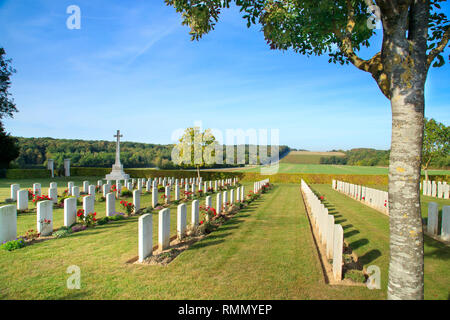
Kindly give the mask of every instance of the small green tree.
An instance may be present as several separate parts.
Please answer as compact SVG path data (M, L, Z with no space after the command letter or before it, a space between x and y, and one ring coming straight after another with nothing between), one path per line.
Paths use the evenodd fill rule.
M14 113L18 111L9 91L11 83L10 77L17 71L11 66L11 59L6 59L5 57L6 53L4 48L0 48L0 120L7 116L12 117Z
M179 142L175 147L175 156L172 157L174 163L180 165L187 167L196 166L199 179L200 177L200 167L204 167L205 165L213 163L212 156L214 155L214 151L210 152L211 147L215 146L217 142L210 129L206 129L203 133L199 127L191 127L186 129L183 135L179 140Z
M422 154L422 168L425 172L425 180L428 180L428 169L430 164L432 160L439 157L443 157L447 156L450 152L450 127L446 126L442 123L438 122L432 118L430 119L424 118L424 134Z
M17 140L9 135L5 130L1 121L4 117L12 117L13 113L17 112L16 106L9 92L11 82L10 78L16 71L12 68L10 59L5 59L6 54L4 48L0 48L0 168L8 168L10 162L19 156L19 149L17 145Z

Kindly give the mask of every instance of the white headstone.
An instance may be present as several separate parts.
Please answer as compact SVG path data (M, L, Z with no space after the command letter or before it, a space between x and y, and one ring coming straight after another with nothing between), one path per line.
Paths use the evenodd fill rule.
M68 194L69 196L72 195L72 189L74 185L74 182L68 182L67 187Z
M152 207L155 208L157 206L158 202L158 186L156 180L153 182L152 193Z
M171 191L170 193L170 188L171 187L167 186L165 188L165 201L166 205L168 203L170 203L170 197Z
M88 191L89 185L89 181L84 181L83 184L83 191L84 193L88 193L89 189Z
M216 199L216 210L217 214L221 213L222 211L222 194L220 193L218 193Z
M159 248L160 250L164 250L169 247L170 243L170 209L167 208L160 211L159 214L158 236L158 240Z
M442 219L441 236L444 240L449 241L450 241L450 206L443 206L442 211Z
M0 244L6 241L11 241L16 239L17 235L17 208L13 205L0 206Z
M428 213L427 232L437 236L438 233L438 216L439 218L438 211L438 204L434 202L429 202L428 205Z
M116 202L115 195L114 193L108 193L106 196L106 216L113 216L116 211L115 202Z
M341 225L339 224L335 224L334 227L334 236L333 257L333 272L335 279L336 280L341 281L342 279L342 265L343 243L343 229Z
M139 239L138 242L139 262L142 262L147 257L152 255L153 247L153 217L149 214L145 214L139 218L138 223L138 235Z
M175 201L181 200L180 199L180 188L178 184L175 184Z
M104 185L103 186L103 197L106 197L107 194L110 193L111 189L111 185L108 183Z
M34 183L33 186L33 194L37 196L41 196L42 194L41 192L42 188L40 183Z
M80 196L80 191L78 186L73 186L75 187L72 187L71 195L77 198L81 197Z
M141 207L140 204L141 193L140 190L135 190L133 191L133 195L134 213L135 213L139 211Z
M177 208L177 236L180 240L184 238L186 230L187 212L186 204L179 204Z
M83 204L84 216L86 216L90 213L94 213L95 211L94 212L95 197L91 195L89 195L83 197Z
M328 260L333 258L334 236L334 216L332 215L328 215L327 231L327 235L326 240L327 240L326 245L326 252Z
M38 202L37 207L37 231L43 236L51 235L53 231L53 205L52 201L46 200Z
M192 226L196 227L199 223L199 201L197 200L193 200L195 201L192 201L191 221Z
M57 188L49 188L48 191L48 195L52 202L54 203L58 203L58 197Z
M76 221L77 215L76 217L77 209L77 200L75 197L71 197L64 200L64 226L68 227L75 223Z
M95 196L96 186L94 185L90 185L88 188L88 194L91 195Z
M28 190L21 190L17 191L17 210L27 210L28 208Z
M10 197L13 201L17 201L17 193L20 189L20 185L18 184L12 184L10 188Z

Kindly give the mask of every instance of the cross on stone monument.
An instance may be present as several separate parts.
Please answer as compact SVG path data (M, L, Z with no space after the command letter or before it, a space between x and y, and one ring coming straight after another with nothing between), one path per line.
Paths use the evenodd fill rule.
M117 134L113 137L117 138L116 145L116 156L115 163L112 167L112 172L105 177L106 180L126 180L130 178L129 175L124 173L122 163L121 165L120 158L120 138L124 136L120 134L120 130L117 130Z
M120 130L117 130L117 134L113 136L117 138L116 147L116 154L115 163L116 165L120 165L120 138L124 136L120 134Z

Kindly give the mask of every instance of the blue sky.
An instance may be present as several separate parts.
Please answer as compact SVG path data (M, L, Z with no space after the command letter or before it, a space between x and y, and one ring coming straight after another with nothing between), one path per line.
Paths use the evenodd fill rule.
M328 64L328 56L308 58L295 53L269 50L258 25L248 29L237 9L225 10L215 30L198 42L191 42L188 28L181 25L181 18L172 7L167 7L162 0L90 0L0 0L0 46L4 47L18 72L13 77L12 93L20 112L5 121L7 130L16 136L104 140L113 140L115 130L122 129L124 140L151 143L173 143L172 134L175 130L194 125L194 121L202 121L203 127L219 129L280 129L280 143L295 148L315 150L348 149L358 147L388 149L390 145L391 125L390 103L381 93L370 75L350 66ZM426 87L426 115L449 125L450 86L449 63L442 68L430 70ZM66 7L77 4L81 9L81 30L68 30ZM372 48L361 54L368 58L379 49L380 37L375 37Z

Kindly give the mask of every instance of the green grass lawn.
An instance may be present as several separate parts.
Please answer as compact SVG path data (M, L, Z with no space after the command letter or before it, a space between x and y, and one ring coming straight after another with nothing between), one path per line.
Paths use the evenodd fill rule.
M344 157L345 155L344 153L336 152L300 152L292 151L280 160L281 163L300 164L320 164L321 158L328 158L332 156L340 157Z
M382 284L383 288L387 288L389 259L389 218L385 215L375 210L332 189L331 185L312 185L311 188L316 191L325 196L325 205L329 208L329 213L335 215L335 222L341 224L344 230L344 238L359 257L362 263L366 268L370 265L376 265L381 268ZM446 299L450 298L450 267L449 263L450 255L450 247L446 246L442 243L425 236L424 253L425 251L425 299ZM438 203L441 211L443 205L450 205L450 200L445 200L428 197L421 197L422 211L425 218L427 215L427 206L429 201L434 201Z
M0 299L384 299L386 295L388 239L388 222L386 217L332 190L328 185L313 185L315 189L326 194L328 201L333 204L342 217L345 234L354 248L367 263L380 265L383 273L383 290L370 290L365 287L332 286L325 284L321 267L301 198L299 185L289 184L277 184L273 190L240 212L216 231L181 254L168 266L150 266L126 264L127 260L137 256L137 217L133 217L74 234L67 238L55 239L39 243L11 252L0 250ZM427 238L426 255L426 299L447 299L449 284L448 249ZM70 290L65 287L69 275L65 272L70 265L78 265L81 270L81 290ZM29 228L35 228L35 213L18 215L19 236ZM58 182L60 193L65 189L65 181L72 180L79 186L84 179L96 183L96 177L73 179L51 179ZM9 186L12 181L0 180L0 200L9 196ZM63 224L62 209L54 210L54 228ZM171 234L175 236L176 220L176 209L171 206ZM99 217L105 216L105 204L97 201L95 207ZM153 214L154 244L157 244L157 211ZM150 205L151 195L143 195L142 207ZM21 187L31 187L34 180L20 180ZM45 194L50 180L41 180ZM254 183L246 183L246 193L250 190ZM188 204L188 222L192 207Z
M322 272L305 213L298 185L277 185L273 190L239 213L215 232L180 255L167 267L157 266L132 265L124 263L137 255L137 217L97 227L60 239L55 239L35 244L12 252L0 250L0 299L7 299L377 299L384 298L384 291L370 290L364 287L329 286L324 283ZM68 290L65 285L69 276L65 271L71 264L81 267L81 290ZM34 214L18 216L19 230L25 230L30 226L34 226ZM55 210L55 227L62 225L62 212ZM176 217L175 210L171 210L171 231L175 234ZM96 202L96 210L100 216L104 216L104 206ZM157 213L154 217L154 241L157 242ZM144 206L149 200L150 196L144 196ZM3 186L0 194L6 194ZM252 184L247 184L247 192Z
M380 175L388 175L388 168L384 167L362 166L338 165L312 164L284 163L286 162L281 161L279 165L279 169L278 173L304 173L327 174L346 174L363 175L367 174ZM430 175L450 175L450 170L429 170L428 173ZM260 172L260 167L258 166L248 168L238 168L233 171L252 172Z

